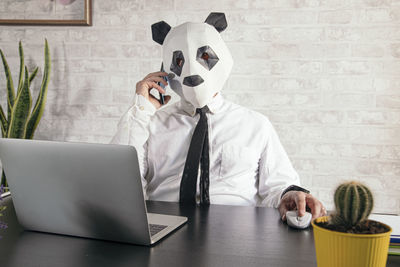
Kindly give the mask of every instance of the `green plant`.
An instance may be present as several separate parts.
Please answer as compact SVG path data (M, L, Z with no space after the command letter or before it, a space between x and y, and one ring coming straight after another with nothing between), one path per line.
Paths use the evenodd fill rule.
M47 39L45 39L45 49L44 47L45 62L42 82L38 96L35 105L31 111L32 99L30 91L30 86L39 71L37 66L30 75L27 67L24 63L24 54L22 44L23 43L19 42L19 49L20 65L18 85L16 96L15 93L13 81L9 66L1 49L0 48L0 53L4 68L6 78L7 102L7 118L5 115L3 109L0 104L0 121L2 137L5 138L11 138L32 139L35 131L43 113L47 96L47 90L49 82L51 65L49 49ZM0 186L1 185L8 187L5 175L3 170Z
M347 183L341 184L336 190L334 196L334 200L336 208L336 212L331 216L330 223L337 226L341 226L349 229L358 225L368 219L373 207L373 197L371 192L368 187L358 182L353 181Z

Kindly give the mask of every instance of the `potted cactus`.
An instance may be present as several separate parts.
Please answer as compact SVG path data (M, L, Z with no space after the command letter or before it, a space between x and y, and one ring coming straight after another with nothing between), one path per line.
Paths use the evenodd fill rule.
M330 266L345 267L366 266L375 267L386 266L391 228L385 224L367 219L373 207L373 197L371 192L368 187L358 182L354 181L342 184L335 190L334 199L336 210L332 215L318 218L312 222L317 260L318 267Z
M42 81L39 93L35 105L31 111L32 99L30 91L30 85L36 76L38 71L38 67L35 68L32 73L29 73L27 67L24 63L24 56L22 44L20 41L19 45L20 67L18 84L16 94L15 93L11 72L5 57L1 49L0 50L0 55L3 63L6 79L7 103L7 118L0 104L0 123L1 133L3 138L15 138L32 139L35 131L43 113L46 101L50 74L50 54L47 40L45 40L45 47L44 52L45 58L45 62ZM4 186L7 192L8 187L5 175L3 170L0 185Z

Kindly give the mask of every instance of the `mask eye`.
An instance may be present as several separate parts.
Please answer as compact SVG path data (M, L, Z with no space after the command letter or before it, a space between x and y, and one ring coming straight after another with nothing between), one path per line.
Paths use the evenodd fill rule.
M201 57L202 59L207 60L209 59L209 54L205 52L204 51Z
M177 58L176 61L176 65L180 67L182 67L183 63L183 59L179 58Z
M185 62L185 60L182 51L178 50L173 52L173 56L170 68L170 70L176 74L176 75L180 76L182 71L183 66Z
M198 48L197 53L196 60L203 66L207 69L210 70L214 67L219 60L219 59L216 54L210 46L205 46Z

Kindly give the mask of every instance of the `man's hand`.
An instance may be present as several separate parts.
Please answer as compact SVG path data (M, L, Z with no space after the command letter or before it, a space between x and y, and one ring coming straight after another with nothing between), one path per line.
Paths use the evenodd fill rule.
M325 209L320 201L310 194L305 193L300 191L289 191L282 196L281 202L278 208L281 216L282 221L286 221L286 212L290 210L296 210L297 208L300 217L304 216L307 206L311 211L312 219L323 216L327 214Z
M139 81L136 85L136 93L141 95L143 96L151 102L157 109L161 107L162 105L159 100L152 95L150 94L150 90L154 88L158 90L160 93L165 94L165 90L162 87L157 84L157 82L162 82L165 86L169 84L161 77L166 75L167 77L168 73L159 71L160 72L156 72L148 74L143 80ZM171 96L165 96L164 100L166 105L166 103L168 103L171 98Z

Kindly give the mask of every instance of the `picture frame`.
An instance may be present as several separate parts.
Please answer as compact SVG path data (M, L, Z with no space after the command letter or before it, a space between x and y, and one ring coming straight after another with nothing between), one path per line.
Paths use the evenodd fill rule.
M79 4L83 6L84 10L74 10L78 14L69 14L69 16L79 16L79 18L55 19L50 16L47 18L39 18L41 19L34 18L30 18L25 16L24 18L6 18L2 19L0 16L0 25L11 25L16 26L20 25L31 26L92 26L92 0L72 0L71 3L77 1L84 1ZM62 0L48 0L50 5L57 5L55 4L61 5L56 2ZM30 0L28 1L32 6L32 1L34 5L34 0ZM36 0L41 2L43 5L43 0ZM60 14L53 14L53 17ZM79 11L79 15L77 12Z

